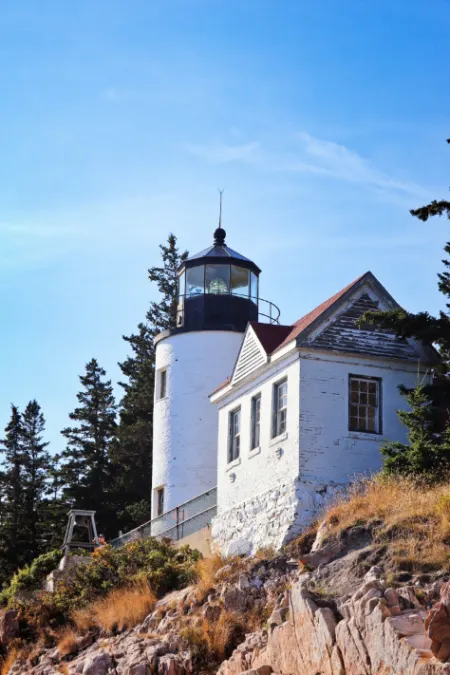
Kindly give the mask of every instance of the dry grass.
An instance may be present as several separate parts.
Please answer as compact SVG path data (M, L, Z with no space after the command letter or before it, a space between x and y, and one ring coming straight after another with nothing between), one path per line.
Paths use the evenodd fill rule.
M196 563L196 574L197 578L196 587L196 597L199 602L203 602L216 583L216 572L227 564L226 558L219 553L214 553L209 557L201 559Z
M18 655L17 649L13 648L7 654L2 664L0 673L3 675L8 675L11 668L17 659Z
M126 630L132 628L142 621L153 609L156 602L156 596L146 582L140 582L127 587L123 587L110 592L106 597L95 602L90 608L78 610L73 613L72 619L79 633L85 633L90 630L100 628L109 632Z
M413 572L447 569L449 565L450 547L450 485L429 486L406 479L377 477L355 486L347 497L342 497L327 513L326 518L333 532L338 533L352 526L360 524L371 524L374 541L381 544L387 544L394 563L403 568Z
M61 657L63 657L73 653L77 650L77 637L75 632L71 627L66 627L60 634L57 645L58 652Z
M260 629L267 617L265 613L248 611L243 614L226 611L222 611L217 621L211 622L204 618L199 625L188 625L180 633L188 642L193 654L200 662L210 666L212 662L220 663L231 655L236 646L244 639L245 634Z
M83 634L88 632L88 631L97 627L94 615L91 607L87 609L80 609L73 612L72 616L72 620L76 627L79 633Z
M120 631L132 628L142 621L153 609L156 602L156 596L145 581L125 588L118 589L113 591L105 598L94 603L91 611L97 625L108 632L116 630Z

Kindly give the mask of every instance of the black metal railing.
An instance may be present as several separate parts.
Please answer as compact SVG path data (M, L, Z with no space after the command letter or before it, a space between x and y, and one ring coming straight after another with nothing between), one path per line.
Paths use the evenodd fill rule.
M158 538L168 538L177 541L201 529L209 524L217 511L217 487L212 489L172 509L111 541L112 546L119 547L129 542L152 536Z
M185 317L188 313L189 301L194 300L199 301L203 297L205 308L213 300L219 301L223 306L214 308L221 314L221 320L228 312L231 319L239 318L277 325L279 325L280 314L280 310L277 305L261 297L227 291L225 292L205 293L200 292L192 292L178 296L178 303L176 313L176 326L181 328L185 323ZM236 306L236 299L241 307Z

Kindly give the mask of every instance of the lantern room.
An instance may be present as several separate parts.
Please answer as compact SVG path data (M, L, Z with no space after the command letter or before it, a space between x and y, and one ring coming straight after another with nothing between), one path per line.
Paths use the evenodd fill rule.
M227 246L225 242L226 232L220 227L215 230L213 245L184 261L179 270L179 288L176 329L186 331L209 330L227 330L244 332L249 321L258 321L259 309L259 278L260 270L255 263Z

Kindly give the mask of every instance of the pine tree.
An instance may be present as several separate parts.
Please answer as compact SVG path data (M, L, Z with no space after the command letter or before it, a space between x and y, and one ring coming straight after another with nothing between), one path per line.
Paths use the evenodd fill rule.
M21 415L17 406L11 405L11 418L5 429L5 437L0 442L3 451L1 480L2 488L2 508L0 530L1 549L3 553L1 576L3 578L13 573L18 567L26 562L26 540L24 536L24 529L26 521L24 498L24 473L22 468L23 460L23 431Z
M146 315L146 322L138 324L138 333L123 338L131 346L132 354L125 361L119 364L121 371L128 381L120 383L124 390L124 394L121 404L118 440L114 453L117 480L116 497L117 508L121 513L121 527L126 528L138 525L150 518L154 380L154 363L155 357L154 338L161 331L175 326L178 286L177 270L188 255L187 251L179 253L176 236L170 233L166 245L160 245L162 265L153 267L148 272L150 281L155 283L160 294L158 301L152 301Z
M48 443L43 441L43 436L45 429L45 419L37 400L31 400L22 415L22 462L24 501L26 520L25 532L29 556L31 560L45 550L46 544L42 534L48 529L50 524L46 523L46 498L49 492L49 475L51 464L51 459L47 449Z
M98 523L107 536L116 536L116 518L110 506L111 474L111 460L110 453L116 434L116 407L110 380L105 380L105 370L100 367L95 358L86 365L86 373L79 378L84 389L76 395L80 405L68 416L76 425L61 430L62 435L67 439L67 446L62 455L61 477L64 483L63 495L73 508L95 509Z
M437 437L433 430L435 426L435 412L432 404L425 392L421 385L411 390L402 387L400 390L408 404L408 410L398 410L398 416L408 430L408 443L392 442L386 444L381 450L384 457L384 473L414 476L421 475L431 480L439 476L443 476L450 470L450 433L448 425L443 434Z
M180 265L188 256L187 250L180 254L177 245L177 239L175 235L170 234L167 241L167 245L160 245L163 267L151 267L148 272L150 281L156 283L159 293L162 295L158 302L151 302L146 317L150 330L154 336L164 330L175 327L177 303L178 301L178 278L177 271Z
M414 390L401 390L407 402L411 407L410 411L398 411L399 417L408 429L409 445L398 443L389 443L383 451L385 458L385 471L393 473L425 473L429 477L441 478L449 469L450 425L448 410L450 397L450 241L443 247L447 257L442 261L445 268L444 272L438 274L438 287L446 300L446 311L440 311L438 316L432 316L426 310L415 314L401 309L383 312L369 312L361 318L360 325L366 321L391 330L403 338L415 338L435 345L440 353L441 361L436 370L437 375L429 386L421 385ZM430 217L447 215L450 220L450 202L445 200L435 201L409 212L426 223ZM442 424L442 412L445 408L445 418Z

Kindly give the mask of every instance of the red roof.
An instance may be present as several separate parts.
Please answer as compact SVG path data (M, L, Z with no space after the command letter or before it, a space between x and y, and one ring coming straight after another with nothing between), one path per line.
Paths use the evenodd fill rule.
M275 350L284 340L288 336L292 330L292 326L279 325L258 323L259 322L250 322L251 325L259 340L267 354L269 354Z
M297 337L337 301L343 296L364 277L367 273L358 278L307 314L302 317L292 325L290 333L286 337L275 349L280 348Z
M294 340L315 321L320 317L359 282L370 273L367 273L361 276L301 318L290 326L258 323L259 322L251 322L251 325L267 354L270 354ZM231 377L228 377L224 382L215 389L212 393L217 392L231 382Z

